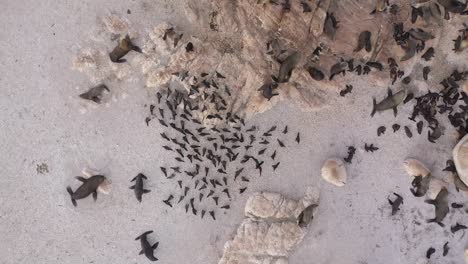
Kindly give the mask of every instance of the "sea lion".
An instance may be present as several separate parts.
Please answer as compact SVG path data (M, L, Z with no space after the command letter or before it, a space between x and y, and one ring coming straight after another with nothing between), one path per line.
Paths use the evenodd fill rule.
M70 195L72 203L76 208L77 204L76 200L82 199L85 198L91 194L93 194L93 197L96 202L97 196L97 190L100 184L103 183L106 178L105 176L101 175L95 175L87 179L83 177L80 176L74 177L78 180L82 182L82 185L75 190L75 192L73 192L70 186L67 187L67 191Z
M427 220L428 224L434 222L441 226L442 227L444 227L444 224L442 222L444 218L445 218L449 211L449 207L447 198L448 196L448 192L447 190L444 186L437 195L435 199L433 200L427 200L424 202L431 204L435 206L435 218Z
M154 250L158 247L159 243L160 242L157 242L153 245L151 246L147 239L147 235L151 233L153 233L153 231L146 231L146 232L137 237L135 240L140 240L142 249L139 253L139 255L145 254L145 255L148 259L152 261L156 261L158 260L154 255Z
M109 55L111 61L117 63L121 63L126 62L126 59L120 59L126 55L126 54L132 50L137 52L142 53L142 51L140 47L134 45L131 41L129 35L126 35L123 39L119 40L119 41L117 45Z
M136 197L139 202L141 202L143 193L147 193L151 191L149 190L144 189L143 184L143 179L147 179L147 177L141 173L140 173L130 181L135 181L135 185L131 186L130 189L133 189Z

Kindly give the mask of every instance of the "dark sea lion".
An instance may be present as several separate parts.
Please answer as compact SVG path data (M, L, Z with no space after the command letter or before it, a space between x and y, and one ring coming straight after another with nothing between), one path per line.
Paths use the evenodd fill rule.
M97 189L99 185L103 183L106 178L105 176L101 175L95 175L87 179L83 177L79 176L76 177L76 179L82 182L82 185L75 190L75 192L73 192L70 186L67 187L67 191L70 195L71 196L71 200L74 206L77 206L76 200L82 199L85 198L91 194L93 194L93 197L95 201L97 198Z
M143 184L143 179L147 179L147 177L141 173L140 173L130 181L135 181L135 185L131 186L130 189L133 189L136 197L139 202L141 202L143 193L147 193L151 191L149 190L144 189Z
M154 255L154 250L158 247L159 243L160 242L157 242L153 245L151 246L147 239L147 235L151 233L153 233L153 231L147 231L136 238L135 240L140 240L142 249L139 253L139 255L140 255L144 254L148 259L152 261L156 261L158 260Z
M142 53L142 51L139 47L134 45L131 41L130 37L126 34L125 38L121 39L118 44L109 55L110 58L112 62L118 63L122 63L126 61L125 59L120 59L123 57L129 52L133 50L137 52Z

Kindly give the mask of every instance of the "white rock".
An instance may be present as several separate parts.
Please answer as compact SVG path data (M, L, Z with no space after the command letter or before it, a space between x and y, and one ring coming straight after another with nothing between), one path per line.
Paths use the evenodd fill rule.
M466 185L468 185L468 135L465 135L455 147L453 151L453 155L454 161L457 171L458 174L460 178L465 184Z
M288 257L303 239L308 230L307 225L299 225L297 218L303 210L311 205L318 204L319 192L315 189L308 189L306 194L300 201L289 199L277 193L262 192L253 194L246 203L245 212L246 217L238 228L236 233L232 240L226 242L224 249L223 255L218 264L288 264Z
M432 178L429 184L429 188L427 194L428 198L431 199L435 199L442 188L448 188L448 184L440 179Z
M466 250L465 248L464 255L464 259L466 264L468 264L468 247Z
M463 85L463 91L466 93L468 93L468 80L466 80Z
M406 171L409 175L414 177L416 176L420 176L425 177L431 173L429 169L421 162L415 159L409 158L403 162Z
M323 179L328 182L335 185L340 187L345 185L346 183L347 175L345 166L342 160L334 158L330 159L328 159L324 164L321 170L321 174Z

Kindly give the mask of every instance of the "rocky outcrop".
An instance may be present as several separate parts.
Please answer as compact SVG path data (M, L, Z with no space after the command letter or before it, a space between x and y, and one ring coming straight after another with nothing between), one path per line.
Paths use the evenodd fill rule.
M187 18L194 28L192 32L167 24L149 25L149 36L139 36L129 21L112 14L104 18L97 38L107 46L84 49L73 61L74 68L87 74L94 83L109 80L127 80L139 75L133 71L142 71L146 85L151 89L163 89L178 83L189 89L195 78L199 80L201 75L212 74L216 71L226 77L225 84L230 90L230 105L232 112L249 116L269 109L281 100L291 100L303 111L317 110L333 103L339 90L350 80L340 74L331 79L331 67L340 62L353 60L353 66L364 66L368 62L380 61L384 69L370 68L371 72L360 77L367 78L368 85L384 87L390 85L388 58L395 58L400 70L409 73L421 57L417 55L408 60L400 61L405 52L396 42L393 36L395 23L403 23L406 31L412 28L422 28L434 37L426 41L421 53L438 43L442 28L438 19L418 19L413 25L410 20L411 8L409 1L392 1L393 6L387 6L383 12L370 13L376 8L374 0L348 0L344 1L326 0L298 0L254 1L248 0L226 1L201 0L186 2L184 8ZM117 34L129 34L131 38L138 38L137 44L144 42L142 54L132 54L126 64L111 63L108 58L109 47L113 45ZM300 59L287 81L279 84L276 90L279 95L266 99L258 89L278 77L281 61L297 50L301 53ZM362 31L370 31L371 50L355 51L359 36ZM327 17L334 16L338 22L336 31L331 36L325 28ZM312 78L311 70L323 72L323 78ZM190 42L193 47L192 52L185 49ZM166 36L166 30L172 30L172 35ZM347 76L358 74L349 71ZM180 73L187 78L180 78Z
M245 207L245 218L239 227L233 239L227 242L224 247L224 252L219 264L235 264L239 263L248 264L287 264L289 256L302 240L307 233L309 225L313 217L313 213L318 204L319 195L317 190L313 189L309 189L305 196L299 201L286 198L282 195L277 193L262 192L253 194L248 200Z

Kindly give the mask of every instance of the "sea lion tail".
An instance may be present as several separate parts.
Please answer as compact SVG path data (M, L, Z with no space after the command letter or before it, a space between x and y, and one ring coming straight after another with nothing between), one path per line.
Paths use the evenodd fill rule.
M73 197L73 192L70 186L69 186L66 188L68 193L70 194L71 200L74 206L76 207L77 205L76 201Z
M373 98L373 106L371 114L371 117L373 117L376 112L376 107L377 105L376 100L377 99Z

